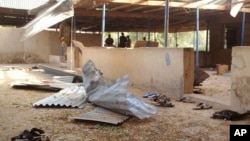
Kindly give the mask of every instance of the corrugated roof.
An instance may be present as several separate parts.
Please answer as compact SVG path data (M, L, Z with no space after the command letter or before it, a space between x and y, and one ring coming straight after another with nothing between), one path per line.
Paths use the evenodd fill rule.
M80 108L84 108L86 99L87 98L85 90L83 86L79 86L75 85L77 86L73 86L66 88L55 94L45 98L33 104L34 107L45 106L56 106L67 107Z
M34 19L24 26L25 31L21 40L22 41L33 36L38 33L62 21L71 17L73 17L74 13L73 7L71 2L69 1L71 0L61 0L58 2L54 2L48 3L42 6L37 8L39 10L35 19Z
M29 10L35 8L44 4L48 2L50 0L0 0L0 7L8 8L19 9Z

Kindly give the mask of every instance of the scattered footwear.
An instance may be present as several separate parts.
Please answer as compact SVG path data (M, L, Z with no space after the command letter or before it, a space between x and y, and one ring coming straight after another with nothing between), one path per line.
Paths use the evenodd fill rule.
M170 98L169 98L165 95L161 95L156 97L151 98L152 101L154 101L154 105L156 106L165 107L174 107L174 105L170 102Z
M45 135L43 130L36 128L32 128L30 131L26 130L25 130L19 135L11 138L11 141L50 141L48 137Z
M166 107L174 107L174 105L169 101L165 101L161 102L158 102L154 104L155 106Z
M210 109L212 108L212 106L205 103L199 103L196 105L197 106L193 108L193 110L197 110Z
M150 98L151 101L153 101L153 103L155 106L166 107L174 107L174 106L170 101L170 97L169 99L166 95L162 95L154 93L147 93L143 95L143 98Z
M154 93L147 93L143 95L143 98L152 98L159 97L161 95Z
M150 99L155 102L159 102L170 101L170 97L169 99L166 95L160 95L162 96L157 96Z
M196 102L192 100L192 99L188 97L184 97L178 100L178 101L186 103L194 103Z

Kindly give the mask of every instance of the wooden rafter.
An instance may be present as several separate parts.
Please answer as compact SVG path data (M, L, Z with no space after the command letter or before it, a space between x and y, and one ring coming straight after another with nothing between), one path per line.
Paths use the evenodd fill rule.
M114 11L125 8L131 6L131 4L123 4L125 5L118 6L114 8L109 9L109 12Z
M165 7L159 7L154 9L148 10L146 10L141 13L150 13L160 11L165 9Z

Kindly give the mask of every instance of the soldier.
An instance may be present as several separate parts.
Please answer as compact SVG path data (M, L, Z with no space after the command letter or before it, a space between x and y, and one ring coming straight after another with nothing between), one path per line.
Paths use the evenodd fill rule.
M126 47L127 38L123 35L125 34L123 32L122 34L119 39L120 39L119 46L120 47L124 48L125 47Z
M62 62L66 62L67 60L67 47L70 46L71 40L71 25L69 21L65 21L61 23L59 27L59 39L61 43L62 51L62 55L61 60Z
M113 37L112 39L110 34L108 34L108 38L105 40L106 46L113 46L113 41L114 43Z

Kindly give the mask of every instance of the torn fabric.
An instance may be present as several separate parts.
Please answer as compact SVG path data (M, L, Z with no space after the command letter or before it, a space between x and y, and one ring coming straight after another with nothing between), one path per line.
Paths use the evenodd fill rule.
M60 22L73 16L74 14L74 12L72 4L70 0L60 0L56 2L49 2L44 5L43 5L40 7L36 8L36 10L31 10L30 13L38 13L36 18L34 19L23 27L25 30L23 35L21 39L21 41L23 41L46 29ZM39 9L39 13L38 11Z

